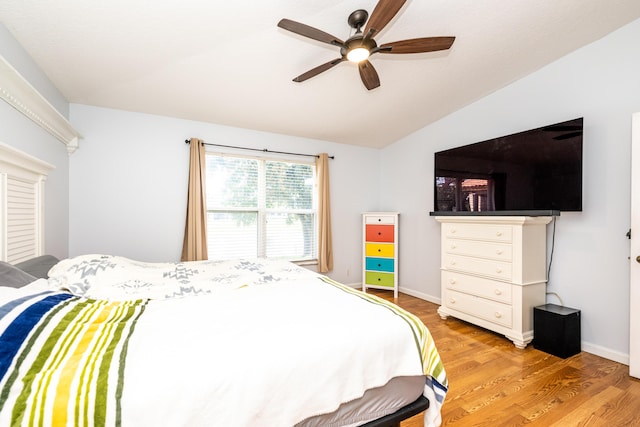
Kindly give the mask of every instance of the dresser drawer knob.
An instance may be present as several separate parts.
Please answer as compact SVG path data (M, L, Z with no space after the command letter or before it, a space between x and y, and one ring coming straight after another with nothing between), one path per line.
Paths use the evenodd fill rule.
M503 254L503 250L499 249L497 249L496 252L497 255L501 255Z
M455 266L456 265L456 261L452 261L454 260L450 261L450 265L452 266Z
M495 271L497 271L495 272L499 274L503 272L503 271L502 269L498 267L498 269L497 267Z
M452 228L451 231L452 234L454 234L458 231L454 228Z
M499 319L502 318L502 314L499 312L495 312L495 317Z
M456 302L455 298L450 298L450 302L451 304L455 304Z
M497 231L496 234L497 237L501 237L502 236L502 232L501 231Z
M455 244L451 244L451 249L453 249L451 250L456 249L456 245Z
M449 281L449 283L453 285L457 283L455 279L451 278Z
M499 289L495 289L495 294L498 295L502 295L502 291Z

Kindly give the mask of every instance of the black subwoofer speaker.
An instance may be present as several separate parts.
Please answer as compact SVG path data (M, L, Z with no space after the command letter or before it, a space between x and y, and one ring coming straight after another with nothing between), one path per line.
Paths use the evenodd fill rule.
M535 348L562 358L566 358L579 353L581 348L580 310L552 304L547 304L538 307L534 307L534 334L533 345Z

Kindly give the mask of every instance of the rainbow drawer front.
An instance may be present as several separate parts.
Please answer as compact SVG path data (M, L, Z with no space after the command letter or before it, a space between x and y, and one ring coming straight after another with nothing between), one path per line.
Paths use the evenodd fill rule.
M389 273L370 271L366 271L365 278L366 284L370 285L387 287L394 288L394 273Z
M365 249L365 253L367 257L384 257L393 258L395 254L394 251L394 244L384 243L366 243Z
M395 266L395 260L393 259L386 258L366 257L365 270L372 271L389 272L393 273Z

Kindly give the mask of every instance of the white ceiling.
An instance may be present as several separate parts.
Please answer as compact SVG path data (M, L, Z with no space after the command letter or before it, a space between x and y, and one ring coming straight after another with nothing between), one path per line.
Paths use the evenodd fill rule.
M291 79L318 65L339 57L338 48L309 39L276 27L280 18L288 18L324 31L344 40L352 34L346 17L357 8L372 12L377 0L110 0L1 0L0 19L70 102L161 115L377 148L385 146L518 79L640 17L640 0L409 0L376 39L379 44L416 37L457 36L449 51L404 55L374 55L371 60L380 77L381 87L368 92L360 80L356 65L345 62L301 84Z

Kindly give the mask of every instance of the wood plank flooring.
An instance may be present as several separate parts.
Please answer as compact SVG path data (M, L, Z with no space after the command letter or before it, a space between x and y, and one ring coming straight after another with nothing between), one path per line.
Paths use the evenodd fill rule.
M640 381L629 376L627 366L584 352L569 358L563 359L535 349L530 345L520 351L505 337L453 318L442 320L437 313L437 305L403 294L395 301L392 292L369 290L374 294L394 302L421 318L428 327L435 340L449 379L450 387L442 412L444 426L563 426L640 426ZM418 415L402 423L400 427L423 427L423 417Z

